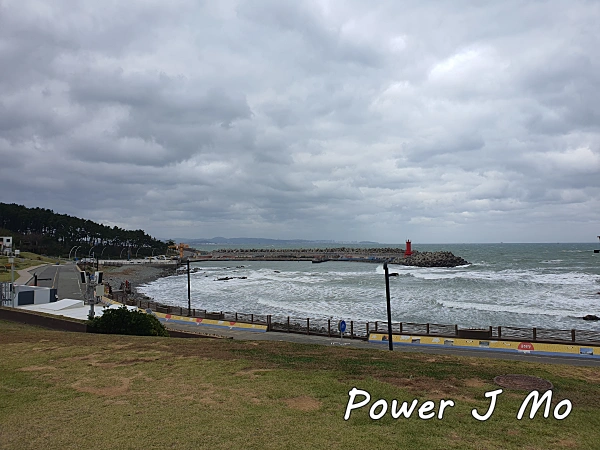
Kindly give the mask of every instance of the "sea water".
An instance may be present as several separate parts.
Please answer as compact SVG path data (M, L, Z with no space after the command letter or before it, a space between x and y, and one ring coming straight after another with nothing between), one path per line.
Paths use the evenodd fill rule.
M399 273L390 279L392 321L405 322L456 324L462 327L503 326L600 330L600 323L581 320L585 314L600 315L600 255L592 252L599 245L591 244L487 244L413 245L413 249L424 251L449 251L469 261L471 265L453 268L424 268L389 265L389 271ZM321 263L282 261L210 261L190 264L199 271L191 274L191 287L192 308L223 311L323 319L329 318L362 321L386 320L385 278L382 264L332 261ZM139 287L140 291L162 303L187 307L187 274L163 278ZM217 281L224 277L237 277L227 281Z

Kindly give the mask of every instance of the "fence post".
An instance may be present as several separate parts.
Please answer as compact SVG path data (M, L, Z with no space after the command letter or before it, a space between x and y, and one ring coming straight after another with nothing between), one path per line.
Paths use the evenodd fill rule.
M429 335L430 333L430 325L428 322L426 325L426 334Z
M536 341L537 339L537 328L534 327L533 330L533 341Z
M180 309L179 315L182 316L183 315L182 311L182 307L178 308Z
M267 331L271 331L271 315L267 315Z
M287 316L287 331L289 334L290 330L290 318L291 317Z
M251 314L251 323L254 323L254 314Z
M498 339L501 339L502 335L501 328L501 326L498 326Z
M328 319L328 337L331 337L330 322L332 320Z
M455 324L455 336L458 336L458 326L459 325Z
M403 331L403 324L404 323L400 322L400 333L404 332Z
M354 336L353 331L353 321L350 321L350 328L351 334L350 338L353 339Z
M571 339L574 343L576 340L575 329L572 329L571 332Z
M367 322L366 325L366 334L368 340L369 334L369 322Z
M307 334L310 334L309 319L308 317L307 320Z
M375 332L379 331L378 330L378 321L376 321L375 324Z
M235 320L237 323L238 319L238 314L239 313L235 312Z

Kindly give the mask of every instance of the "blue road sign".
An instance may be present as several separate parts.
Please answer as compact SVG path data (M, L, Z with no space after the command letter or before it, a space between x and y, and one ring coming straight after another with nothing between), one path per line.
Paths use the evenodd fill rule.
M343 320L342 319L339 323L338 328L339 326L339 331L343 333L346 329L346 322Z

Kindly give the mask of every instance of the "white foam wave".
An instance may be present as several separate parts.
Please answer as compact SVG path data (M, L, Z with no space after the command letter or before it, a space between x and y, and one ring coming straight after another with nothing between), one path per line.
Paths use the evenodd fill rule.
M488 304L467 302L441 301L440 303L445 307L472 310L496 312L501 312L518 314L539 315L546 315L562 317L567 317L573 314L574 310L558 309L552 309L536 307L518 306L513 306L493 304Z

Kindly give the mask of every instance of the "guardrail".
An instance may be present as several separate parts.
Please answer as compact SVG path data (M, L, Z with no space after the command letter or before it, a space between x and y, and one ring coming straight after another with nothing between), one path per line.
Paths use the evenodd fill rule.
M457 325L428 323L398 322L392 324L392 333L419 336L459 337L478 339L556 343L593 344L600 344L600 331L586 330L563 330L540 328L526 328L498 326L479 329L461 328ZM340 337L337 320L327 319L302 318L290 316L257 314L221 311L210 311L203 309L193 309L189 310L185 307L165 305L149 300L141 300L125 299L123 294L117 301L125 302L129 305L162 313L183 316L266 325L268 331L295 333L333 337ZM367 340L370 333L374 332L383 333L388 333L387 321L364 322L349 320L347 324L347 328L342 337L346 338Z

